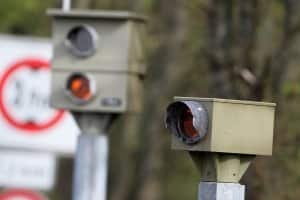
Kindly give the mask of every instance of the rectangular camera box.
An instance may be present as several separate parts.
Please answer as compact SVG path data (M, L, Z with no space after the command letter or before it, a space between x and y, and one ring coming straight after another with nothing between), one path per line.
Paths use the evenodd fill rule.
M50 103L53 108L66 109L79 112L106 112L110 113L139 112L142 108L141 103L138 101L142 95L143 89L143 80L146 73L146 69L142 35L146 21L146 18L130 12L122 11L96 11L73 10L66 12L59 10L49 10L48 13L53 19L53 48L52 69L51 94ZM93 93L93 97L80 103L75 100L74 95L69 95L68 86L70 78L75 74L85 75L91 84L90 89Z
M176 96L175 101L196 101L202 104L207 109L209 120L209 125L207 135L201 140L198 143L190 145L186 144L179 140L176 136L172 135L172 148L177 150L198 151L240 154L259 155L272 155L275 110L276 104L272 103L245 101L223 99L211 98L178 97Z

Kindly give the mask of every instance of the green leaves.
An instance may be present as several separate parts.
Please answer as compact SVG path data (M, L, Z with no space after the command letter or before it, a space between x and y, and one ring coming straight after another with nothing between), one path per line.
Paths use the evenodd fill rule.
M46 14L46 9L53 6L55 0L42 0L44 1L30 0L23 1L17 0L11 0L7 1L0 1L0 30L1 32L17 34L26 34L41 35L45 35L49 34L49 26L50 18Z

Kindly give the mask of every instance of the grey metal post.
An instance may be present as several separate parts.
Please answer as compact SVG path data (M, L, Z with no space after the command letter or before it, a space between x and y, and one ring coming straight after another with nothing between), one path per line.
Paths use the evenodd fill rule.
M206 182L200 182L199 187L198 200L244 200L245 198L245 186L238 183L226 183Z
M71 7L71 0L62 0L62 10L65 11L70 11Z
M82 133L78 139L78 143L76 155L75 164L73 184L73 200L106 200L106 193L108 161L108 152L109 147L108 142L108 137L106 133L106 130L110 122L111 117L110 115L88 114L82 114L74 113L75 118L80 126Z

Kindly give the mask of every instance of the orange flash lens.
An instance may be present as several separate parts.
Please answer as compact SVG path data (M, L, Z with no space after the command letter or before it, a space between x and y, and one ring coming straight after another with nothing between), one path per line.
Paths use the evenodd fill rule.
M71 77L70 78L68 82L68 89L72 96L77 98L78 99L86 101L90 100L90 99L92 96L90 81L86 76L82 75L75 75Z
M181 117L181 128L185 135L190 138L194 138L198 136L198 134L194 126L193 125L193 116L190 110L191 109L185 109Z
M72 81L71 85L71 89L72 91L76 91L80 90L80 89L82 86L83 85L81 80L80 79L76 79Z

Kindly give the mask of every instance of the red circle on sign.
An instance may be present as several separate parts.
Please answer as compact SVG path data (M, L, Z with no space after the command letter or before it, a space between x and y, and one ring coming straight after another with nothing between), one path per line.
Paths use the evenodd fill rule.
M15 73L18 69L29 67L36 70L43 69L49 70L50 67L49 62L43 60L37 59L25 59L18 62L17 62L10 67L4 73L0 83L0 109L2 114L9 124L10 124L16 128L26 131L31 134L48 129L52 127L61 120L65 112L61 110L57 111L53 118L42 124L38 124L31 122L22 122L15 119L14 118L9 112L6 107L4 101L4 96L3 92L8 80L11 75Z
M27 200L45 200L47 199L40 194L32 191L20 189L16 189L14 190L10 190L4 191L4 192L0 194L0 200L13 200L17 198Z

